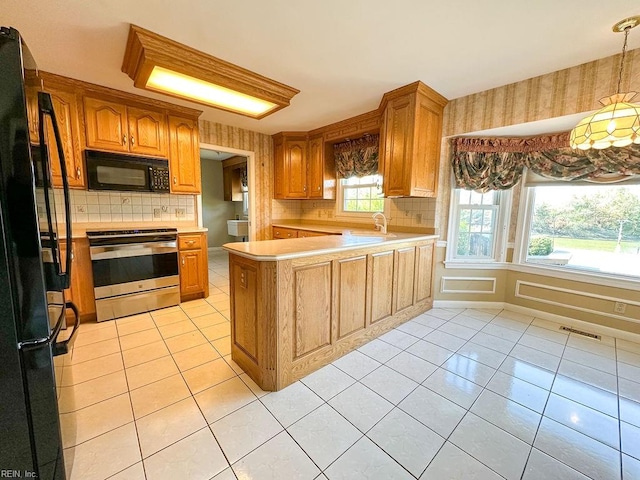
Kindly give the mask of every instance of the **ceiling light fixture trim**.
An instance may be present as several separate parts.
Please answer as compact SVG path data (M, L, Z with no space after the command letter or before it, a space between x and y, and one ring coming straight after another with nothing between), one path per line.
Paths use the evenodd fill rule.
M134 82L134 87L153 91L257 119L262 118L288 106L292 97L300 91L296 89L167 38L135 25L131 24L123 62L122 69Z
M616 23L612 28L613 32L624 33L624 43L621 56L616 94L600 99L603 108L581 120L571 132L570 143L571 148L585 150L592 149L604 149L612 146L619 147L627 146L633 143L640 144L640 105L628 103L636 96L636 92L621 93L621 86L629 31L640 24L640 16L633 16Z

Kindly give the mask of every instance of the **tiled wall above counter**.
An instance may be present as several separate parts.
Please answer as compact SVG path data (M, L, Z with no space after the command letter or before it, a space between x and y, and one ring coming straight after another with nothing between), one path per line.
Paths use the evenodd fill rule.
M125 192L91 191L71 190L71 203L72 221L76 223L135 222L195 221L195 195L183 195ZM64 211L64 202L61 190L55 190L56 210L61 217Z
M357 224L372 224L371 215L347 218L342 217L336 218L336 202L332 200L320 200L316 201L302 200L272 200L272 220L300 220L310 222L346 222ZM428 228L436 228L435 221L436 206L439 199L435 198L389 198L385 200L388 216L388 224L393 231L393 227Z

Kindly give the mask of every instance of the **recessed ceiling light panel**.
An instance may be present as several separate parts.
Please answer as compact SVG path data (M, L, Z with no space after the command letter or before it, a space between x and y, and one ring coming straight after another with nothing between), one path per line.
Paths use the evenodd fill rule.
M257 119L262 118L289 105L291 98L299 92L298 90L151 32L135 25L131 25L122 68L134 81L134 86L184 99Z

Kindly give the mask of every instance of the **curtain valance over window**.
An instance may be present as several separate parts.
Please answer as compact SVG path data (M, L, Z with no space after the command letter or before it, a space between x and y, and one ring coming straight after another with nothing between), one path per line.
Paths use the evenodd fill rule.
M342 142L334 145L334 153L337 175L339 178L360 177L376 174L378 170L379 142L379 135L367 135L359 139Z
M640 145L633 144L627 147L617 148L613 147L602 150L574 150L569 147L569 132L564 133L525 138L455 138L451 140L452 152L452 163L457 187L475 190L481 192L510 189L518 183L525 167L541 176L558 180L569 181L597 178L607 174L635 175L640 173Z

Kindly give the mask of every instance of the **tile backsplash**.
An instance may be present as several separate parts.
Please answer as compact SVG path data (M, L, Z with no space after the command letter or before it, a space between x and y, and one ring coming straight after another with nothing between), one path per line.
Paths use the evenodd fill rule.
M297 220L330 222L334 221L341 222L347 222L362 224L371 224L372 221L369 216L363 217L353 217L346 220L342 217L336 218L336 202L332 200L272 200L272 218L278 220ZM438 200L433 198L386 198L385 203L385 209L388 213L388 226L394 226L428 228L434 228L436 209Z
M71 203L72 221L76 223L109 222L127 222L131 221L144 222L195 221L195 195L179 195L150 193L122 192L71 190ZM61 190L55 190L56 211L62 216L64 207L63 194Z

